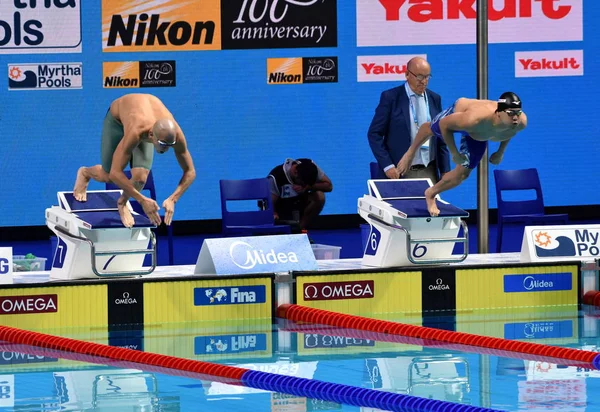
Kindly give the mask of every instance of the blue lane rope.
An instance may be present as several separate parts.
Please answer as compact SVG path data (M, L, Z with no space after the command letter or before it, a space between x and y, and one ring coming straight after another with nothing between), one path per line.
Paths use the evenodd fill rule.
M432 411L449 412L497 412L497 410L437 400L422 398L409 395L400 394L316 380L275 374L259 371L249 370L242 375L242 382L245 386L275 392L292 394L298 396L351 405L375 408L384 410L404 412L428 412Z

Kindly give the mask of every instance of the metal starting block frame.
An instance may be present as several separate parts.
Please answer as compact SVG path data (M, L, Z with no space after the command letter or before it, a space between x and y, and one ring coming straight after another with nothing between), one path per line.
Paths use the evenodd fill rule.
M87 202L80 202L74 199L73 192L57 192L59 206L52 206L45 211L46 225L58 236L58 243L54 256L50 273L50 278L66 280L105 277L143 276L152 273L156 267L156 239L152 229L156 227L148 218L133 211L129 200L126 205L131 212L135 222L132 228L123 227L117 207L117 201L121 194L122 190L106 190L104 191L87 191ZM150 268L143 268L144 257L149 254L153 258Z
M377 179L367 181L369 193L358 199L358 214L370 224L370 232L363 255L362 266L391 267L430 264L455 263L464 261L468 255L468 229L466 223L461 219L470 216L467 212L448 203L436 195L436 202L440 212L440 216L432 217L428 211L424 194L425 190L433 185L429 179ZM455 243L463 243L465 252L461 255L452 255ZM458 237L461 226L464 233L463 237Z

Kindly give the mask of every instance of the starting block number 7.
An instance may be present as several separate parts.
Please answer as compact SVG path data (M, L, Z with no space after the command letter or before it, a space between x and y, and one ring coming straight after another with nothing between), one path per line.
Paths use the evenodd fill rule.
M56 268L61 268L63 267L67 252L67 244L60 238L58 238L58 243L56 249L55 256L54 254L53 267Z

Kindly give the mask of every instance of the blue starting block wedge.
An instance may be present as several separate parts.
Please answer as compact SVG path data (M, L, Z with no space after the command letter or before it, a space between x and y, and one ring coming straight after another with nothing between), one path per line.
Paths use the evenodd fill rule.
M123 227L117 206L117 201L121 195L121 190L108 190L106 191L88 191L86 203L77 201L72 192L57 192L58 205L46 209L46 224L58 237L58 244L53 260L50 277L65 280L114 276L140 276L152 273L156 266L156 239L151 229L155 227L148 218L134 212L128 201L127 206L131 212L135 222L132 228ZM152 265L148 268L142 267L145 254L152 254Z
M358 199L358 212L370 225L370 232L363 256L363 266L391 267L421 264L433 264L459 262L465 260L468 254L468 229L462 219L469 216L467 212L436 197L436 202L440 212L439 216L433 218L428 211L424 194L425 190L432 185L430 179L408 179L390 180L368 180L369 193ZM465 252L461 255L452 255L455 243L463 243ZM459 238L458 233L462 226L464 236Z

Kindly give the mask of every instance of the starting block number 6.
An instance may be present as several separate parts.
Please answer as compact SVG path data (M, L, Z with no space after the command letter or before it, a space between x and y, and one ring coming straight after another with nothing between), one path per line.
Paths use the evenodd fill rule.
M381 234L379 230L375 227L371 225L371 231L367 239L366 246L365 254L375 256L377 252L379 244L381 240Z
M427 252L427 247L423 245L421 245L417 243L414 247L412 253L413 257L418 258L422 258Z
M378 246L378 237L375 233L371 233L370 238L370 245L372 250L376 251Z

